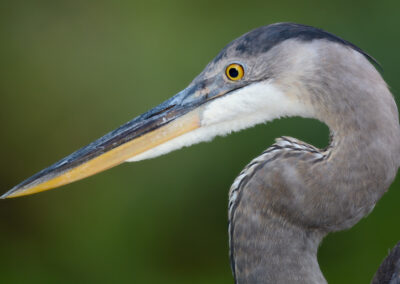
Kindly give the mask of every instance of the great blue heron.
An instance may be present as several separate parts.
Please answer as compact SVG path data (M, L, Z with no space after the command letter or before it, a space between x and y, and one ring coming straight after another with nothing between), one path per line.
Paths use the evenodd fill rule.
M300 116L318 119L328 125L331 132L331 145L322 150L293 138L283 137L247 165L234 182L229 193L229 227L231 264L236 283L326 283L317 261L317 249L324 236L331 232L349 228L370 212L393 181L400 163L400 132L397 108L393 97L381 76L370 62L374 59L351 43L320 29L292 23L278 23L253 30L230 43L215 57L187 88L163 103L21 183L3 195L2 198L22 196L54 188L89 176L127 161L137 161L155 157L183 147L284 116ZM386 277L389 283L399 283L400 255L398 247L386 260L376 276L377 283Z

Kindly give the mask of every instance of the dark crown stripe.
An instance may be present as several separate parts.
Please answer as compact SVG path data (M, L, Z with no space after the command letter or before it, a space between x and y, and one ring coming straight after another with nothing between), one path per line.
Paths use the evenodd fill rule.
M333 42L338 43L351 48L364 55L369 60L375 64L381 69L379 62L367 53L357 46L335 35L318 28L294 23L279 23L260 27L249 32L240 37L229 44L218 54L214 61L217 61L226 56L226 51L233 45L235 45L238 52L245 53L253 56L257 54L266 52L278 44L289 39L296 39L304 41L310 41L318 39L324 39Z

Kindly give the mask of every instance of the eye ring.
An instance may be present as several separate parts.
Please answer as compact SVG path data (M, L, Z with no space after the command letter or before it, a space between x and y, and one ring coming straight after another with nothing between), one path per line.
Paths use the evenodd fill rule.
M235 63L231 63L233 64L228 65L225 71L225 73L228 79L232 81L237 81L243 78L244 74L244 69L242 65Z

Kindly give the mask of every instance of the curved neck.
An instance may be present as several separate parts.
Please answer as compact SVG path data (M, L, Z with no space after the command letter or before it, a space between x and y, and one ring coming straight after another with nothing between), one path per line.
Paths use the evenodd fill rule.
M322 119L330 128L334 137L331 145L326 151L314 154L306 151L296 151L292 146L275 151L271 151L269 155L259 157L246 168L247 172L238 184L237 189L231 189L231 196L234 200L233 208L230 212L230 229L232 266L237 283L304 283L321 284L326 282L320 270L317 260L317 250L321 240L329 232L341 230L351 227L370 212L394 179L399 165L400 157L400 132L396 106L390 92L385 89L379 98L370 93L365 95L363 102L354 110L343 108L342 113L326 112ZM374 111L367 107L374 106ZM309 147L298 147L305 150ZM251 168L255 163L257 168Z
M368 90L360 90L355 87L349 91L342 91L342 100L346 95L349 101L356 96L359 100L326 111L319 119L328 125L333 137L330 145L325 153L328 157L317 165L301 172L305 179L309 179L307 183L308 190L306 194L314 194L324 188L327 193L318 197L315 201L322 205L324 209L318 213L321 219L317 223L318 227L328 232L341 230L349 228L355 224L372 210L377 202L387 190L395 177L400 163L400 131L397 108L393 97L383 83L370 86ZM356 106L351 109L350 105Z

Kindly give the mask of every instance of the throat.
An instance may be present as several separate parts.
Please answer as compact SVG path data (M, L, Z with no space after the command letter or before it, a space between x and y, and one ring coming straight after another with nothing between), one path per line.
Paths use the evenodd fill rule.
M271 212L263 212L254 208L245 211L239 206L234 213L234 219L230 220L231 226L231 262L235 278L235 283L239 284L246 283L257 283L296 284L301 283L318 284L327 283L320 270L317 258L317 251L324 234L316 230L309 230L299 227L288 222L282 217L276 215Z

